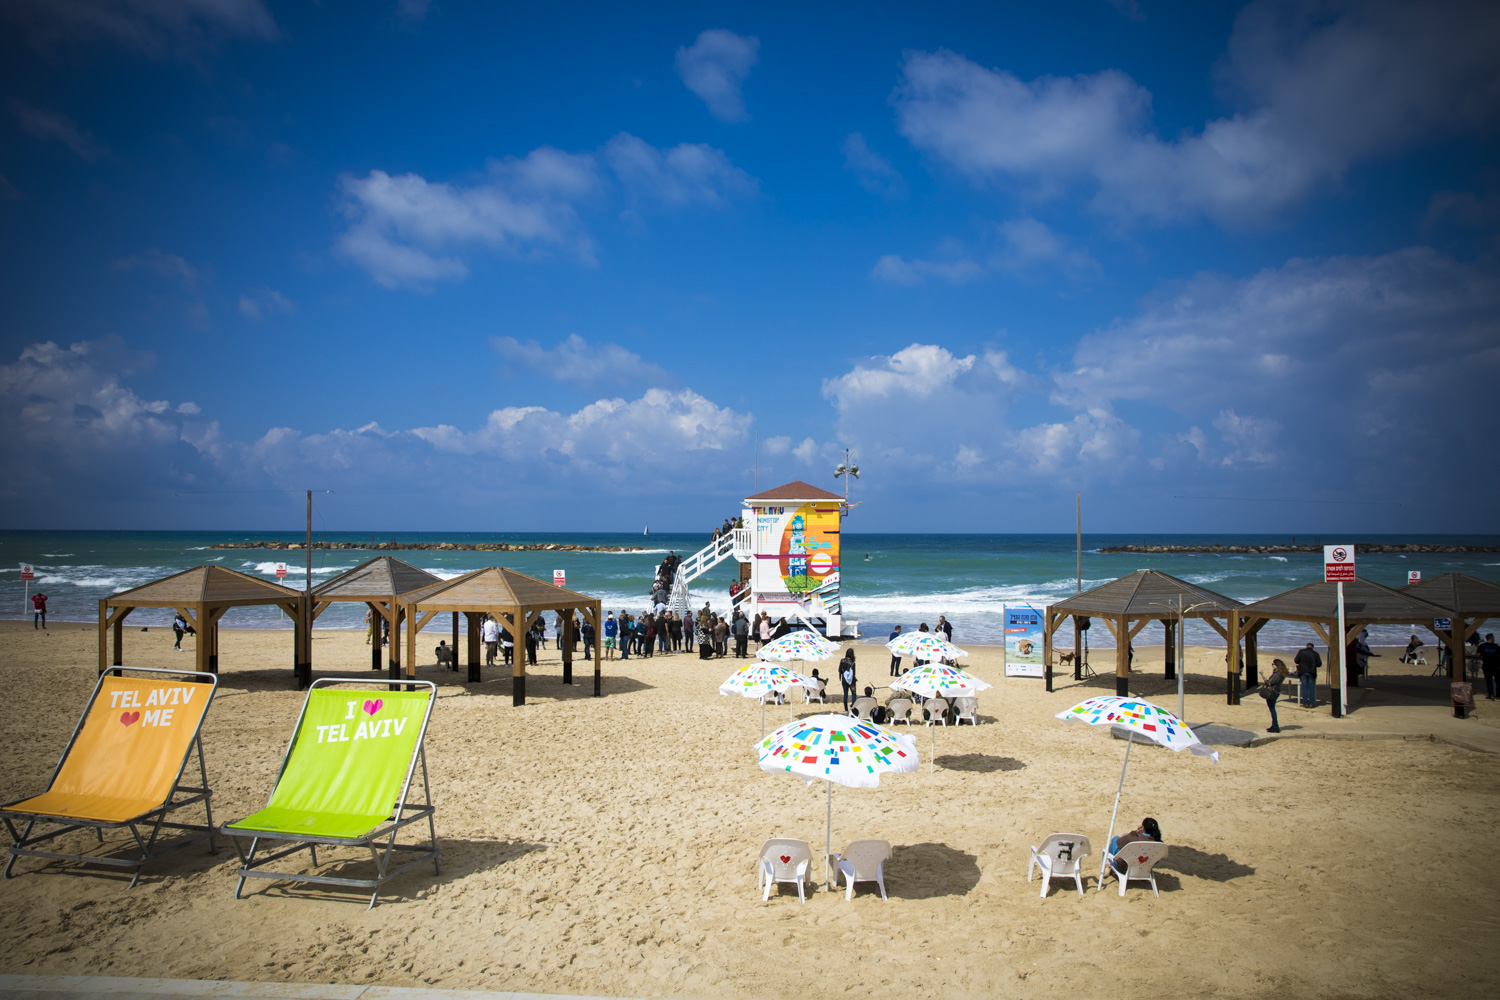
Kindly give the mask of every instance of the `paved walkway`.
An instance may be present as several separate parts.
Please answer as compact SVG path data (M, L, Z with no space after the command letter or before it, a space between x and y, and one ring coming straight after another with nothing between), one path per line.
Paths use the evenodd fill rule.
M91 1000L102 997L108 1000L159 1000L189 997L233 998L237 1000L606 1000L595 997L566 998L550 994L372 986L299 984L118 977L0 975L0 1000Z

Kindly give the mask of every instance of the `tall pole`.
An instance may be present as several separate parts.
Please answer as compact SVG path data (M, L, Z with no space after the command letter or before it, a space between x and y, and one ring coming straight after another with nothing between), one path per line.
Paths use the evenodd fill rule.
M1076 588L1075 593L1081 593L1081 492L1075 494L1076 510Z
M1348 645L1345 637L1346 627L1344 591L1342 580L1336 584L1337 588L1337 620L1339 650L1341 654L1339 658L1339 694L1335 717L1341 717L1347 714L1347 679L1349 670L1347 662L1348 656ZM1463 653L1461 645L1457 655L1462 657Z
M1178 703L1178 718L1185 721L1184 688L1184 673L1185 669L1184 654L1185 629L1184 614L1182 602L1182 596L1179 592L1178 601L1177 640L1176 644Z
M306 493L306 522L305 551L306 561L304 619L303 639L305 644L302 658L303 662L302 667L303 673L302 686L308 686L311 682L311 666L312 590L311 581L312 559L311 537L312 517L312 492L309 488Z

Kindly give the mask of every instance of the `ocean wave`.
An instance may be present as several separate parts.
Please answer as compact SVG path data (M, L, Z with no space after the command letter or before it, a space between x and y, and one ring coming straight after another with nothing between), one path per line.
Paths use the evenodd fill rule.
M1278 556L1274 555L1267 558L1272 560L1284 563L1288 562L1288 558L1284 556Z
M75 553L41 553L42 556L46 558L60 558L73 557Z
M1196 574L1183 577L1186 582L1202 586L1222 581L1228 578L1229 574L1217 574L1209 573L1207 574Z
M240 566L248 571L271 577L275 577L278 562L263 562L243 561ZM355 568L356 563L345 566L314 566L312 572L313 576L336 574ZM288 576L305 575L305 566L298 565L291 563L286 563Z

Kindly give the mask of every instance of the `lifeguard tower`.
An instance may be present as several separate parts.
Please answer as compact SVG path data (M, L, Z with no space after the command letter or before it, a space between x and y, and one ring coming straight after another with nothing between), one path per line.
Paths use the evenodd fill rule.
M753 619L758 612L768 612L774 620L784 617L820 626L831 637L857 634L857 623L843 620L840 590L840 541L842 516L848 511L845 497L798 480L745 498L739 527L681 562L675 575L671 605L681 613L689 610L688 583L731 556L741 564L740 587L731 604Z

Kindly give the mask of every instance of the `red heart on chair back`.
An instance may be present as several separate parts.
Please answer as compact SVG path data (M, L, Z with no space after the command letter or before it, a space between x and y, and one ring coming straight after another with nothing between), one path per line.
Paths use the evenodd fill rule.
M780 861L784 864L788 864L790 861L790 855L780 855Z
M122 713L120 717L120 722L127 727L137 722L140 718L140 711Z
M1138 863L1145 864L1149 860L1148 856L1138 856L1137 859Z

